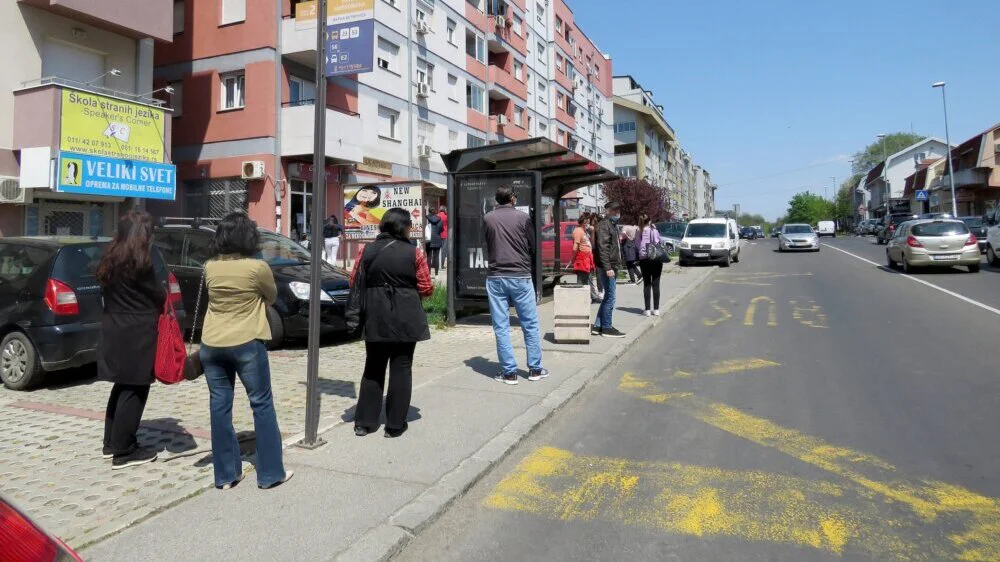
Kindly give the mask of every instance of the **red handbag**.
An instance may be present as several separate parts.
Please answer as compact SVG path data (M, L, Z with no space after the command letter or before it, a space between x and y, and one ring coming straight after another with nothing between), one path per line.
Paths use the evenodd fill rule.
M154 377L163 384L175 384L185 380L185 368L187 360L187 353L182 333L171 301L168 295L163 312L159 317L157 343L154 367Z

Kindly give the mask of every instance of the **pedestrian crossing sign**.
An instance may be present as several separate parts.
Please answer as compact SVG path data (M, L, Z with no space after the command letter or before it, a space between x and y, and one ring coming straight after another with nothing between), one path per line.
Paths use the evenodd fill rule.
M928 199L928 191L926 190L919 190L915 191L915 200L918 201L927 201Z

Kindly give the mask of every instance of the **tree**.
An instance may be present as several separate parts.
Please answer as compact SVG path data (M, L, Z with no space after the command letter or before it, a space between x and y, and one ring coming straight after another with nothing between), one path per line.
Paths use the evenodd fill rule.
M878 139L853 155L853 165L852 174L865 174L870 170L883 161L886 155L891 155L924 139L926 136L912 133L898 132L887 135L884 140L885 146L883 150L883 139Z
M803 223L815 225L819 220L830 220L833 216L834 212L834 208L833 204L822 197L818 195L807 192L802 192L793 196L789 202L787 215L784 219L785 223Z
M839 221L842 226L853 222L856 215L855 202L855 192L860 182L864 176L861 174L855 174L842 183L838 191L834 206L834 218Z
M768 222L762 215L753 213L741 213L739 216L739 221L740 225L751 226L759 225L763 225Z
M621 206L622 224L638 224L638 217L642 214L648 214L651 220L655 222L670 220L673 216L669 208L669 194L667 189L653 184L643 179L626 178L602 184L603 197L609 202L616 202Z

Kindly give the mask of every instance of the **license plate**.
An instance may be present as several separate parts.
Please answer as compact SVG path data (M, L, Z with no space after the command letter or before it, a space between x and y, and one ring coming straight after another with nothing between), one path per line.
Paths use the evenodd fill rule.
M692 255L696 258L706 258L710 256L708 255L710 254L701 252L702 253L696 252Z
M942 261L951 261L958 260L960 256L956 255L936 255L931 257L933 260Z

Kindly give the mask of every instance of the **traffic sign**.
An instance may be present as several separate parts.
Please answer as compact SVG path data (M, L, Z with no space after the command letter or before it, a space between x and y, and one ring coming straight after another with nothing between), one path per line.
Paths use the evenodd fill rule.
M929 197L928 196L928 190L916 190L915 193L915 201L928 201Z

